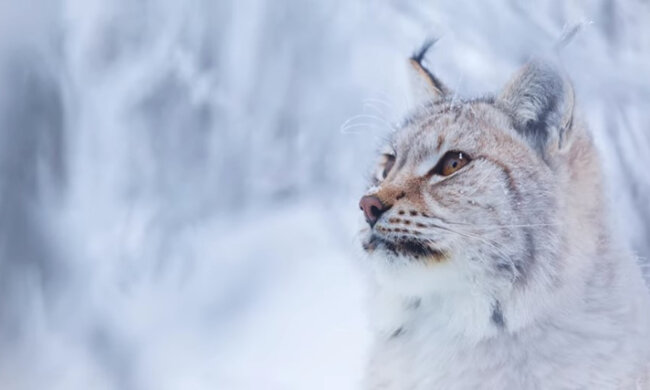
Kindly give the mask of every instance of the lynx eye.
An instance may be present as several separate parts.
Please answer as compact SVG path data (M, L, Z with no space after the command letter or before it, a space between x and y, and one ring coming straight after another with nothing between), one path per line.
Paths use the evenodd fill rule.
M395 155L388 154L384 154L384 167L382 173L382 179L385 179L390 171L394 165L395 161Z
M443 176L448 176L456 172L462 168L470 162L470 158L465 153L458 151L448 151L443 157L440 161L437 166L436 173Z

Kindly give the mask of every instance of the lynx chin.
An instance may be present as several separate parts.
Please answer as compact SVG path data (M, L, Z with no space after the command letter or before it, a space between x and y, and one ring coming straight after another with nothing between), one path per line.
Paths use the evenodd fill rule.
M374 329L374 341L363 387L370 390L497 389L650 389L650 295L636 260L615 235L607 216L599 157L588 131L574 111L573 88L556 66L536 60L525 65L497 96L459 100L421 62L427 47L411 59L413 74L428 98L392 135L380 157L375 177L359 203L368 224L361 234L372 282L371 324Z

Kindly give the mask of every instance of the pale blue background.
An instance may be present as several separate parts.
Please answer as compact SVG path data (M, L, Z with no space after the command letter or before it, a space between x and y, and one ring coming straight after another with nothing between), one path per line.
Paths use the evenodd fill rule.
M496 91L528 57L549 55L564 30L577 24L584 26L560 58L575 83L579 109L590 124L603 155L614 217L639 257L650 256L650 129L650 4L646 1L500 1L296 0L140 1L126 0L0 1L0 389L225 389L357 389L370 336L364 310L364 276L357 257L356 231L362 222L356 205L376 146L410 106L405 59L428 37L441 37L427 63L451 87L464 96Z

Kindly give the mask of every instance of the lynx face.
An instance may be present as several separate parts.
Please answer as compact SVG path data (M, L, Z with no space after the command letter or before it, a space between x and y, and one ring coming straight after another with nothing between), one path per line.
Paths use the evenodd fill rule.
M380 159L373 182L360 204L370 228L364 232L363 245L384 282L399 284L409 291L424 288L462 288L467 284L483 283L488 290L525 281L533 272L551 281L559 271L556 253L562 249L560 207L563 200L563 181L570 172L570 166L564 166L563 153L569 141L572 113L572 91L553 69L540 63L533 63L524 68L499 97L460 101L449 98L440 82L420 65L421 55L411 60L415 68L425 78L432 93L431 102L409 117L393 135Z

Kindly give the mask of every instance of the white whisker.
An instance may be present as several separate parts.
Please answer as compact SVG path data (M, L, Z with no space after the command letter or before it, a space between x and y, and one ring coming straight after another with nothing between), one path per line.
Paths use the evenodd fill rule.
M458 225L469 226L483 228L489 227L492 228L502 228L525 227L532 227L553 226L558 226L562 225L558 223L549 224L551 223L539 224L474 224L464 223L448 222L447 223Z
M351 117L344 122L340 127L344 127L348 124L352 123L357 120L362 119L368 119L375 120L385 125L389 128L394 128L394 126L389 122L387 120L376 115L370 114L359 114Z
M379 106L371 102L364 102L363 105L364 112L373 111L380 115L384 115L384 113L380 108ZM383 119L386 120L387 122L387 119Z
M364 104L369 103L378 103L382 105L389 110L391 110L393 109L393 105L392 105L387 101L382 99L376 98L367 98L363 100L363 102Z
M373 124L364 123L360 123L358 124L350 124L344 127L342 126L340 129L340 133L345 134L360 134L364 132L362 131L350 131L351 129L364 128L367 130L380 130Z

